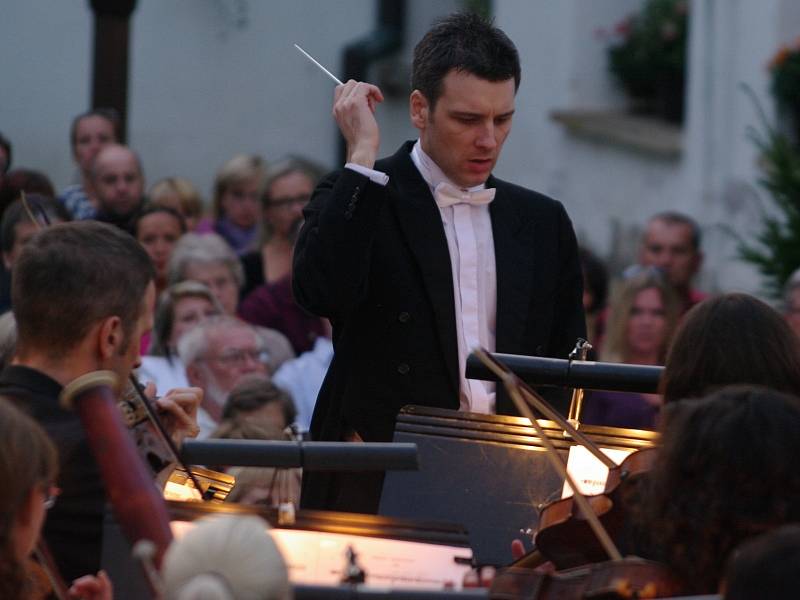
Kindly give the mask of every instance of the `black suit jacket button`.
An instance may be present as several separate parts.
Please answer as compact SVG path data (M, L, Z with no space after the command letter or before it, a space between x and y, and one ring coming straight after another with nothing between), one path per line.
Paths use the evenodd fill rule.
M407 312L404 311L399 313L398 317L398 321L402 323L406 323L410 321L411 317L411 315Z
M407 375L410 371L410 366L406 363L400 363L397 368L397 372L402 375Z

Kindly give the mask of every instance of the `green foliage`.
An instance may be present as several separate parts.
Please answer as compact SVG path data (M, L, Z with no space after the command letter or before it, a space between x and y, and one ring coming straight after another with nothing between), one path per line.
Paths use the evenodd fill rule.
M758 182L768 193L779 214L775 216L763 214L760 232L756 233L754 242L747 242L740 239L737 250L740 258L754 265L765 279L765 291L774 298L779 298L786 282L790 276L800 265L800 153L795 145L788 137L769 126L762 112L761 116L764 131L750 130L750 137L760 150L763 175Z
M610 71L616 76L629 95L636 98L650 98L656 95L663 82L681 85L685 77L687 25L687 0L648 0L639 14L631 15L616 25L613 34L619 40L608 48Z

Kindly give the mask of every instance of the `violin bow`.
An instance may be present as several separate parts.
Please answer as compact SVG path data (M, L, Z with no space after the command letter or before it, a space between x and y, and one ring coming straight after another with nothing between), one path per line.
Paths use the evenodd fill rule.
M524 399L521 391L523 384L514 373L506 368L498 368L496 358L490 358L488 352L481 348L476 348L473 352L484 364L497 374L521 414L528 419L535 430L547 452L547 456L557 473L567 482L573 493L573 498L610 560L622 560L622 556L610 536L583 494L579 490L557 450L542 428L532 411ZM545 401L544 406L551 410Z
M489 369L505 383L505 377L510 375L514 377L517 386L524 396L524 400L547 418L554 422L586 449L609 469L619 467L614 461L601 451L597 444L576 428L532 388L517 378L509 368L483 348L476 348L472 351L483 363Z

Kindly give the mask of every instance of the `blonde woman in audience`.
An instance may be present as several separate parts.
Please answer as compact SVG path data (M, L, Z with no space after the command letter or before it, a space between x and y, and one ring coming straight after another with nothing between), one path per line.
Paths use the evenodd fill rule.
M205 212L201 195L189 180L178 177L167 177L156 182L147 192L147 196L150 202L155 205L171 207L182 215L186 223L187 231L206 234L214 230L210 219L204 215Z
M258 243L258 227L261 210L260 197L263 191L266 165L260 157L253 155L237 155L224 164L218 172L214 184L213 210L214 230L223 237L239 256L255 249Z
M290 600L292 596L286 564L276 544L268 532L269 524L253 515L244 516L226 515L195 520L195 526L181 538L172 543L164 558L163 573L168 600Z
M643 365L663 365L671 338L676 328L680 312L680 303L674 291L657 269L646 268L619 284L611 303L607 333L600 355L601 361ZM661 403L661 397L654 394L643 394L593 391L587 394L581 419L583 423L642 429L653 429Z

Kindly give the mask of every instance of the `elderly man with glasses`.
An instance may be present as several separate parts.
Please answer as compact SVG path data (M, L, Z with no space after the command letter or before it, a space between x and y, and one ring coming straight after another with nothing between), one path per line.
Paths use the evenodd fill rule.
M186 369L187 378L191 385L202 388L205 392L204 399L198 412L199 438L207 438L217 428L229 394L243 376L254 373L270 375L269 356L255 327L229 316L218 316L206 320L184 335L178 343L178 353Z

